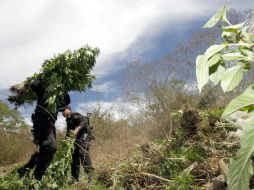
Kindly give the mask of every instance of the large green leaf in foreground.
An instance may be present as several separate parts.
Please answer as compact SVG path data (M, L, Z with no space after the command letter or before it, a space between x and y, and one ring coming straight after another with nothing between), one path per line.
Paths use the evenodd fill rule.
M237 153L236 157L235 157L230 160L229 175L228 179L229 190L248 190L249 188L249 182L250 178L253 174L253 170L251 157L253 156L254 150L254 129L253 131L254 125L254 118L250 118L252 119L243 127L244 133L242 137L241 136L240 144L240 148Z
M205 56L203 55L199 55L196 60L196 73L198 84L199 91L201 92L202 89L204 85L208 82L209 76L209 69L207 61Z
M243 78L244 70L244 66L242 65L238 65L233 67L232 67L224 71L221 78L221 86L224 92L230 91L237 87L239 85Z
M213 27L220 21L224 21L229 23L226 16L226 7L224 6L219 10L217 11L215 15L211 17L207 23L202 27L206 28L210 28Z
M228 104L223 113L222 116L225 116L230 114L242 108L252 105L254 105L254 92L253 85L250 85L243 93L234 99Z

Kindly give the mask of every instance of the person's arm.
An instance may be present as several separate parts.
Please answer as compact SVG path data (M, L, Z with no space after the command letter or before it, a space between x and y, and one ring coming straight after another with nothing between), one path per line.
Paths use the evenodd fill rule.
M70 137L71 136L71 132L72 132L71 126L69 122L69 118L67 118L66 121L66 137Z
M70 131L67 127L66 136L66 137L70 137Z
M31 87L31 88L37 95L42 93L43 92L42 83L42 79L38 79L40 78L36 79L33 81L32 80Z
M79 126L75 129L74 133L76 136L79 132L80 131L84 129L86 129L86 132L89 136L91 133L91 129L89 124L87 118L86 118L82 116L81 115L81 120Z

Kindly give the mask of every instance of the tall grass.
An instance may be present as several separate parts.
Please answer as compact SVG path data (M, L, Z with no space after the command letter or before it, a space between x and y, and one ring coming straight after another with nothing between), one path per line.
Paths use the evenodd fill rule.
M35 149L35 147L32 142L31 137L29 133L25 131L22 131L18 133L5 131L0 129L0 166L7 165L15 163L23 162L28 159L31 154Z

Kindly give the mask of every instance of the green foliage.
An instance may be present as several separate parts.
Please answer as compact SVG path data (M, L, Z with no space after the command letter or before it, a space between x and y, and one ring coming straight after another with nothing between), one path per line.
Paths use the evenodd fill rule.
M66 92L73 91L83 91L92 86L92 82L95 78L95 76L91 74L92 68L95 66L96 58L99 54L99 48L93 48L86 46L72 52L69 50L50 59L45 60L39 73L35 73L33 76L29 77L23 82L19 84L12 86L9 90L14 94L9 97L9 101L17 106L19 106L27 102L32 102L36 100L36 96L35 95L30 88L31 81L39 77L43 79L43 86L45 87L46 91L44 98L47 103L47 109L50 111L56 111L57 107L63 100L63 96Z
M184 190L191 189L196 190L200 189L201 190L201 188L198 188L196 185L195 178L190 174L184 172L182 173L181 174L174 177L173 180L174 181L171 185L167 186L165 190Z
M223 113L224 111L225 110L221 108L217 108L215 109L210 109L204 112L201 112L201 114L209 118L210 117L214 117L218 119L219 121L219 119Z
M220 21L224 21L228 23L229 23L229 22L226 16L226 7L224 6L211 18L210 19L204 26L205 28L209 28L213 27Z
M250 70L250 64L253 64L254 58L254 42L253 38L254 34L250 32L253 28L252 24L246 25L246 22L240 23L232 26L227 20L225 7L223 7L206 23L204 27L207 28L215 26L219 21L224 21L229 25L224 25L221 27L223 32L222 33L223 43L219 45L213 45L206 51L204 55L199 55L196 60L196 71L199 90L201 91L204 85L208 82L208 78L216 85L219 81L224 92L232 91L239 85L243 78L244 73ZM250 177L253 173L251 157L254 152L253 136L254 134L253 123L254 125L253 118L252 121L244 126L244 134L241 138L241 146L235 158L231 159L228 183L229 181L229 190L248 189ZM249 111L253 109L254 102L253 95L253 85L250 85L242 94L231 101L224 111L223 116L230 114L235 111L240 109ZM215 78L216 75L217 81Z
M236 66L235 66L225 70L222 75L221 80L221 86L224 92L230 91L237 87L240 83L243 77L244 71L244 65L238 65Z
M192 146L190 147L182 147L175 150L171 151L171 157L178 157L182 156L183 157L187 160L194 162L195 161L199 161L203 160L204 152L204 151L201 147L197 146Z
M57 151L53 161L48 168L46 174L38 184L39 184L40 188L47 189L57 189L64 188L68 186L68 181L70 178L71 167L73 148L74 150L74 139L72 138L67 138L66 140L62 140L62 144L61 149Z
M253 86L251 85L241 94L230 102L223 113L223 116L229 115L237 110L251 106L253 106L254 104L254 95L253 97L254 91Z
M241 139L240 144L241 148L240 149L237 153L236 157L231 159L229 171L229 180L228 178L229 185L229 189L231 190L248 189L249 185L250 178L253 174L253 168L251 159L253 155L254 151L254 140L253 142L254 136L254 132L253 128L254 124L254 118L252 118L244 127L244 134L242 138Z
M209 78L208 79L209 74L209 70L208 63L207 64L206 59L204 55L199 55L196 60L196 73L197 77L198 85L199 90L203 88L202 87L208 82Z
M4 103L0 100L0 127L1 127L5 130L10 131L14 131L22 129L28 129L28 126L25 124L24 119L23 119L18 111L14 109L11 109L8 105Z
M109 189L101 185L97 184L96 185L92 185L92 186L88 188L91 190L107 190Z
M48 190L63 189L67 188L69 184L68 183L70 180L71 163L72 159L72 154L74 146L73 144L75 139L71 138L67 138L66 140L62 140L62 144L61 149L56 152L53 162L51 163L41 181L38 181L34 179L31 172L22 178L20 179L17 174L16 169L14 170L10 173L6 175L2 176L0 176L0 189L3 190L9 190L18 189L22 190L33 189L37 190L42 189Z
M29 127L16 109L12 109L6 104L1 101L0 102L0 156L0 165L9 164L10 164L22 161L26 155L27 154L34 149L34 148L31 142L30 136Z
M174 189L176 186L173 184L177 183L180 189L191 189L196 188L196 183L191 175L187 175L182 171L195 161L203 162L205 155L205 151L201 146L193 144L188 144L189 138L185 136L184 128L179 129L174 133L177 133L177 136L173 135L171 140L161 139L156 140L154 143L145 144L138 147L138 149L129 159L124 162L118 163L105 171L108 174L101 174L101 176L107 176L107 179L104 178L105 184L111 184L108 186L113 189L118 185L124 187L124 189L130 189L135 188L139 189L146 188L150 186L161 186L161 189L168 188ZM144 173L152 174L153 175L162 177L166 179L170 179L173 183L168 183L146 175ZM178 112L171 115L173 117L179 117ZM182 145L178 145L174 142L178 142L182 140Z
M23 186L25 186L24 181L25 180L21 180L16 172L11 172L11 173L5 176L0 176L0 189L3 190L9 190L18 189L22 190L29 189Z
M217 176L218 172L218 159L222 158L226 158L230 155L232 155L235 148L231 146L229 147L222 144L221 141L225 140L227 133L233 128L226 129L220 125L219 119L219 117L223 110L219 109L205 111L196 115L200 115L199 126L196 133L188 134L188 129L181 126L181 121L184 113L189 111L186 109L180 111L169 114L174 121L174 126L180 126L169 136L158 139L152 143L146 143L138 146L136 150L126 159L118 159L117 153L112 163L103 164L96 170L97 174L97 182L110 189L182 189L186 190L193 189L202 189L201 186L211 181L213 177ZM211 129L209 126L208 117L214 117L216 124ZM185 169L195 162L198 162L198 166L186 173Z
M251 47L253 42L252 42L250 37L251 35L246 32L252 28L252 26L244 26L246 22L239 24L235 25L223 26L222 29L224 33L222 36L224 40L223 44L217 45L213 45L207 49L204 55L197 56L196 63L196 72L199 90L201 90L206 83L210 80L216 85L221 81L221 86L224 92L230 91L234 89L239 85L243 78L244 73L250 69L249 65L253 58L253 50ZM220 14L215 17L220 20L214 19L212 20L216 20L215 24L226 19L225 7L220 11ZM229 61L234 61L230 68L226 68L226 66ZM208 27L206 24L204 27Z

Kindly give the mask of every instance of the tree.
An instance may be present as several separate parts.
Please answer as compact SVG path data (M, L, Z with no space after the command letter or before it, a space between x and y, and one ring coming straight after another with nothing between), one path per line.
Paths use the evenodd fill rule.
M8 131L18 131L22 129L28 130L28 125L26 124L24 120L20 114L16 109L12 109L6 104L1 101L0 102L0 125L1 129Z

